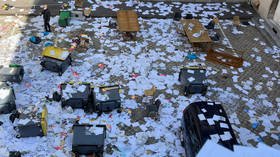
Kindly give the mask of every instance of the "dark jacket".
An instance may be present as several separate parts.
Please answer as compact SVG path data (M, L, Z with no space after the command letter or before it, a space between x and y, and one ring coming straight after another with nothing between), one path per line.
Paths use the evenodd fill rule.
M42 13L43 17L45 22L49 22L50 21L50 17L51 15L49 10L47 9L45 10L43 10Z

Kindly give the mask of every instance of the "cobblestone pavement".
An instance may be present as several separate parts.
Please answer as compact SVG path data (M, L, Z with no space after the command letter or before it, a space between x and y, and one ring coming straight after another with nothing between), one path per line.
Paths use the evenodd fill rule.
M49 94L60 83L68 80L85 81L92 82L98 85L120 83L124 91L122 95L124 110L121 114L113 113L96 118L95 115L86 115L81 111L70 112L61 109L59 104L53 103L48 104L51 122L48 137L35 140L39 143L30 146L31 139L14 139L12 127L5 123L4 126L11 134L6 133L0 134L0 148L12 149L12 146L31 154L36 151L50 153L56 152L52 148L57 144L56 137L60 140L59 133L54 128L62 126L58 121L65 120L67 124L61 128L71 136L71 123L77 116L82 117L81 121L93 123L98 122L104 122L112 127L106 140L106 155L117 156L125 152L134 156L152 155L165 156L183 156L184 151L179 142L178 131L183 109L192 102L202 100L220 101L226 110L231 123L240 143L244 145L255 145L261 141L280 150L280 120L280 107L279 50L272 47L266 38L260 33L262 26L252 24L247 26L243 25L234 30L230 20L221 20L220 22L226 35L235 49L244 51L243 56L245 62L243 68L235 69L226 67L205 61L206 52L195 51L199 59L192 61L186 58L189 52L194 52L185 36L176 31L179 23L170 19L140 19L141 31L137 34L136 41L125 41L120 33L114 28L108 28L108 21L113 18L96 18L86 21L72 20L71 27L62 28L57 25L58 17L52 18L54 32L47 36L42 36L42 24L41 17L28 18L24 17L0 17L1 34L0 43L1 48L0 59L1 64L7 64L11 62L25 65L26 74L24 82L15 86L18 107L39 103L44 96ZM74 62L72 67L61 77L49 72L40 72L39 62L44 42L49 41L55 42L57 46L68 48L72 38L81 33L87 33L91 39L90 50L77 49L73 54ZM206 97L195 95L188 97L182 96L181 87L177 81L179 70L181 66L191 65L199 63L207 67L209 89ZM158 121L142 116L144 115L142 102L143 90L148 89L154 84L158 89L158 95L163 104ZM37 46L28 42L29 37L36 34L42 37L43 41ZM67 137L63 151L68 155L71 148ZM133 73L139 74L138 78L130 78ZM78 78L72 75L73 70L79 74ZM106 68L99 68L97 64L103 64ZM26 144L30 149L26 150L22 143ZM39 146L43 146L48 150L41 150ZM219 43L226 42L222 37ZM138 150L132 149L136 144ZM216 30L221 35L221 30Z

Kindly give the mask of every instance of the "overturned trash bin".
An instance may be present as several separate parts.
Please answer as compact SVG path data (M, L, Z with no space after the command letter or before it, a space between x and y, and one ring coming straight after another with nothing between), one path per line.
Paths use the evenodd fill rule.
M64 73L71 64L72 60L71 59L71 55L68 51L61 48L50 46L48 46L43 50L42 55L43 57L41 61L42 71L44 70L48 70L53 72L57 72L59 75L60 76Z
M223 146L231 150L233 150L234 145L238 144L232 128L225 111L220 103L214 102L209 102L205 101L203 102L198 102L192 103L184 109L183 114L182 121L182 125L180 131L180 139L182 144L185 149L186 156L191 157L195 157L199 151L208 139L210 139Z
M95 109L98 113L100 115L104 112L109 112L115 109L118 109L118 112L121 112L121 104L120 91L120 87L119 85L115 85L113 86L109 86L99 87L99 90L97 89L94 90L93 97Z
M83 109L87 112L92 112L93 110L93 106L91 102L92 90L90 83L63 83L65 84L61 84L61 103L62 107L69 106L73 108L74 109Z
M0 82L0 114L6 114L10 113L14 110L16 110L16 106L15 99L16 99L13 88L7 84L3 82Z
M104 143L106 136L106 125L96 125L96 126L84 124L85 125L75 124L73 127L73 132L72 151L76 157L82 155L93 155L96 157L103 157L104 147Z
M15 64L10 64L9 67L0 66L0 81L5 82L13 82L20 83L23 79L24 74L24 70L23 66Z
M40 109L37 107L33 105L26 108L21 108L23 109L16 110L10 115L10 119L13 124L14 124L14 128L17 132L18 133L16 137L18 138L25 137L45 136L47 135L47 118L48 112L46 107L44 105L44 107Z
M202 95L206 95L207 89L207 85L204 83L206 79L206 69L198 66L191 66L189 67L185 67L181 68L179 75L179 80L184 86L184 95L189 96L187 95L192 94L201 93Z

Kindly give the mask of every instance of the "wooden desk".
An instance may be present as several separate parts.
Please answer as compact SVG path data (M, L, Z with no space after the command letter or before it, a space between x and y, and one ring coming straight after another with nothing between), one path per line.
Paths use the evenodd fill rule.
M131 10L121 10L117 12L117 18L118 30L122 32L138 32L140 28L139 29L138 16L135 11Z
M183 28L186 36L187 36L189 41L191 44L200 43L211 43L212 41L210 37L209 36L208 32L204 27L199 21L200 20L194 19L184 19L180 21L183 25ZM200 36L196 37L194 35L198 34L196 33L201 33Z

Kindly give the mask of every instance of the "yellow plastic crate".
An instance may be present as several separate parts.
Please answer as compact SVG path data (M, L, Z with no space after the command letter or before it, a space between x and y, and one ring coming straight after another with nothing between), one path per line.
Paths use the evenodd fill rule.
M47 57L48 57L64 61L70 54L71 53L66 50L61 48L60 48L52 46L49 46L45 48L42 53L42 56Z

